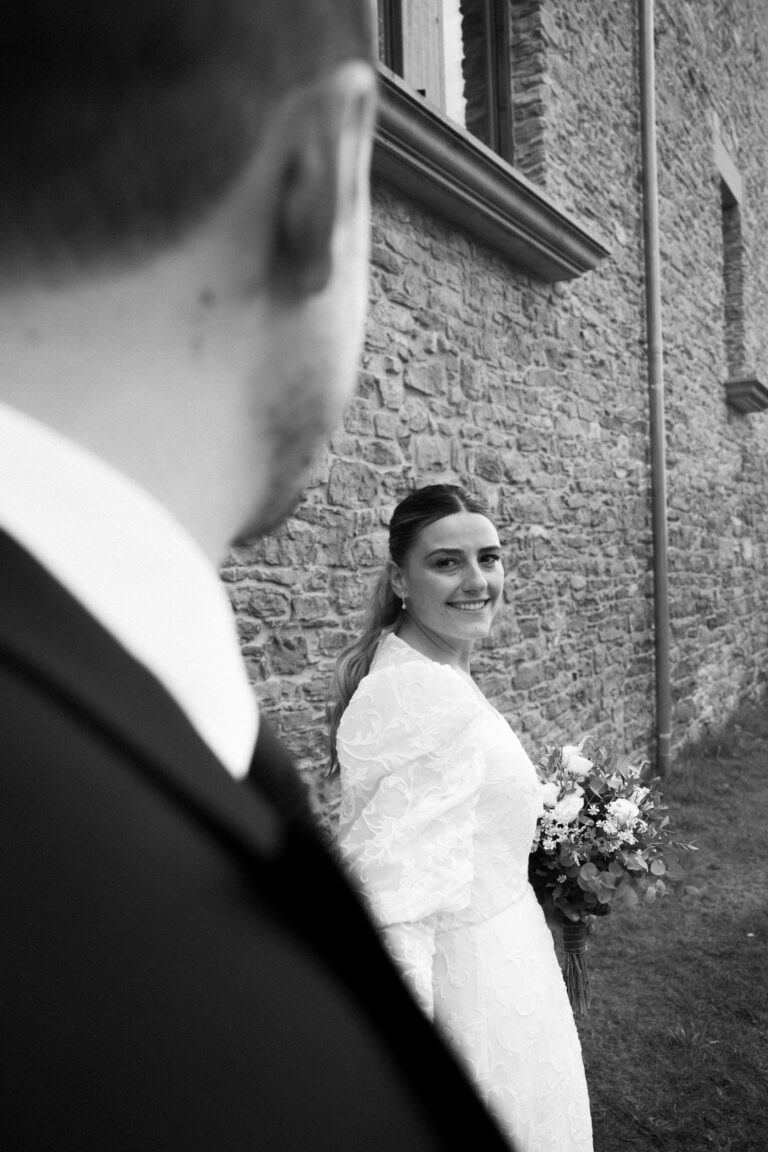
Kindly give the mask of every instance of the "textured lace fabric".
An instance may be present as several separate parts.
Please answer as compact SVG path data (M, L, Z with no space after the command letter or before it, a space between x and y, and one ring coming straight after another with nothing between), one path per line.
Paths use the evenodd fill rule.
M527 879L528 855L541 802L534 768L508 724L463 673L424 657L390 633L381 641L371 671L361 682L342 719L337 739L342 785L339 840L343 856L362 887L392 953L422 1007L448 1035L488 1103L521 1152L592 1152L591 1121L580 1046L549 929Z

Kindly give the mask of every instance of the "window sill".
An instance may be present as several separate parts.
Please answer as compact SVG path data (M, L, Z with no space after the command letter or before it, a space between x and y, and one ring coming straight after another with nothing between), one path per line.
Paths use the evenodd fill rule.
M731 408L742 413L750 413L762 411L768 408L768 388L759 380L755 377L735 378L727 380L725 384L727 402Z
M546 282L571 279L593 269L609 253L602 243L561 210L521 174L459 126L449 122L391 72L380 65L380 99L372 175L423 204L500 253L515 266Z

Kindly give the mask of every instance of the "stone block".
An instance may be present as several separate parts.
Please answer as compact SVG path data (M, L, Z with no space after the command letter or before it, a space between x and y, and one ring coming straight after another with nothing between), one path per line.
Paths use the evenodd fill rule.
M349 508L372 503L375 498L378 486L375 472L365 464L347 461L338 460L331 467L328 489L328 497L330 504Z
M264 650L264 656L270 675L294 675L304 670L307 662L307 639L301 635L284 636L280 635L273 635L268 641Z

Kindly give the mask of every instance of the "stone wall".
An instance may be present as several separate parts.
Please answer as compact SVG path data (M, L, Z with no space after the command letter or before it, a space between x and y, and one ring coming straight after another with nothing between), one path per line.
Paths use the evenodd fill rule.
M369 326L358 390L294 517L271 538L233 554L224 570L258 696L300 761L323 812L332 810L336 792L321 779L327 760L324 716L334 656L356 632L370 586L385 556L387 519L408 486L444 479L466 483L490 500L505 547L506 605L493 635L476 655L477 678L529 747L594 732L623 752L652 756L655 724L652 551L636 5L605 5L603 0L512 0L535 54L539 76L526 84L539 122L526 138L528 169L565 208L601 235L612 254L594 272L569 283L546 285L526 276L425 210L382 187L375 188ZM758 694L768 672L768 413L742 416L726 407L723 385L727 376L722 215L719 174L712 154L715 113L745 188L740 210L743 249L744 357L763 381L768 375L768 202L763 194L768 163L768 14L762 0L658 1L657 88L667 432L674 749L720 720L745 696Z

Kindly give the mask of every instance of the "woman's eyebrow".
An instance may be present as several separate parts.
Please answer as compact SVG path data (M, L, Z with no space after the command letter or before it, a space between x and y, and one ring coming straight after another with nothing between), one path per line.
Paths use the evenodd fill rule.
M439 554L460 557L465 554L465 550L460 548L438 547L429 552L424 558L429 559ZM501 554L501 546L496 544L489 544L481 546L477 549L477 553L493 552Z
M456 556L460 556L464 555L464 549L445 547L438 547L429 552L424 559L428 559L438 554L442 554Z

